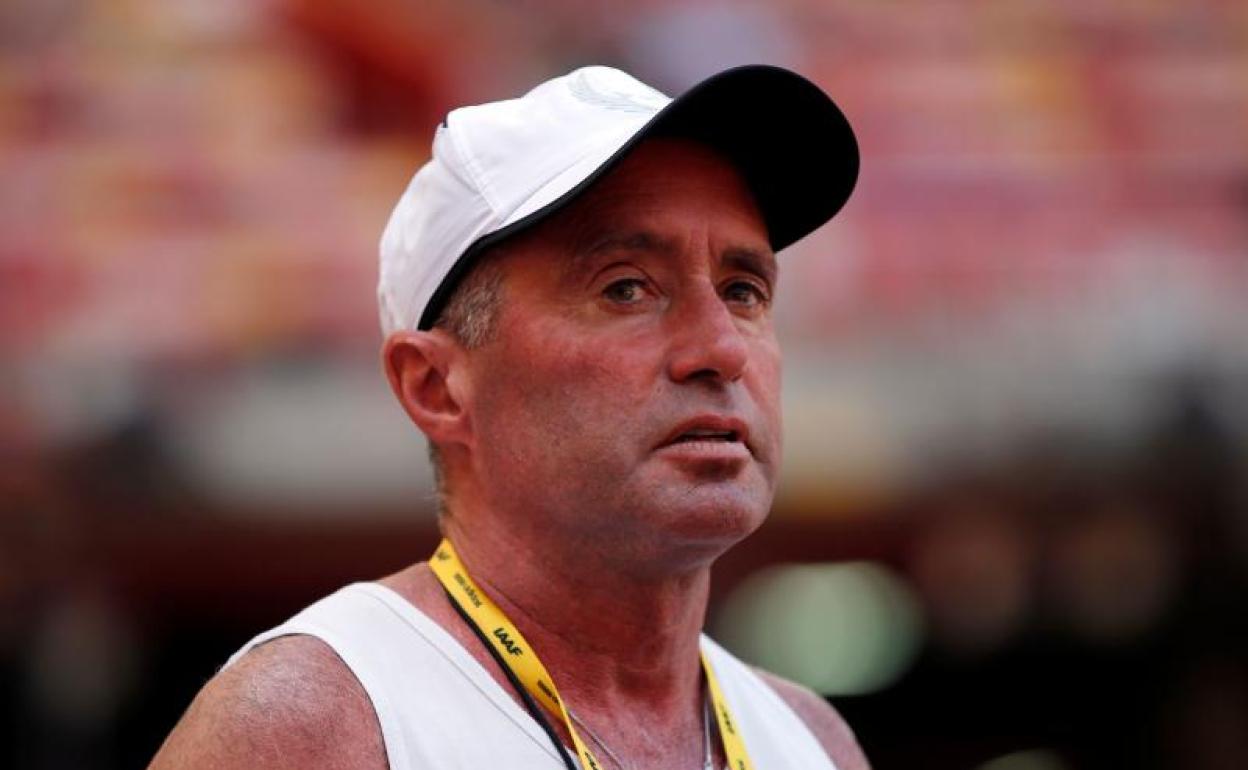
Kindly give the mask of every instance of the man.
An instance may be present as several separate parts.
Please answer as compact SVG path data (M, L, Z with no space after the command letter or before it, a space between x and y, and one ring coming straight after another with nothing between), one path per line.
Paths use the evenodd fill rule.
M153 768L618 768L859 769L868 766L848 729L828 704L807 690L745 666L701 635L714 559L761 525L772 503L780 455L780 355L772 324L777 267L774 253L829 219L847 199L859 168L856 143L841 113L815 86L791 72L759 66L728 70L673 101L619 71L594 66L545 83L520 99L455 110L438 130L432 159L414 178L382 236L380 289L386 375L406 413L428 438L439 479L445 540L433 557L375 583L351 585L252 641L204 688L154 760Z

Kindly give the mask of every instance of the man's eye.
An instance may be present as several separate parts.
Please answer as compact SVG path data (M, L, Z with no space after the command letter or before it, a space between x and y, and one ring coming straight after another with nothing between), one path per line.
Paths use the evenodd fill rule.
M610 301L626 304L637 302L644 298L644 282L636 278L628 278L614 281L603 289L603 296Z
M747 281L735 281L728 285L724 292L725 299L731 302L748 306L766 305L769 299L767 293L754 283Z

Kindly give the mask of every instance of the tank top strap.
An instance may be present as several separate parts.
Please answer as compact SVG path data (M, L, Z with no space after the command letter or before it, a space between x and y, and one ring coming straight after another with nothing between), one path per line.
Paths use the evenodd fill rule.
M540 727L451 635L396 592L378 583L357 583L345 587L304 609L286 622L253 638L227 661L226 668L256 646L281 636L306 635L319 639L333 650L363 687L376 712L391 770L466 770L492 766L538 770L560 770L564 765Z

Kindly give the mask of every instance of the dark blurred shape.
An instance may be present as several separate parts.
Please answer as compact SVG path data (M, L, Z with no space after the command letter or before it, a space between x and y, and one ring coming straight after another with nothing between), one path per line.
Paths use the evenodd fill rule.
M1167 702L1164 739L1169 766L1188 768L1192 770L1231 770L1242 766L1242 761L1248 754L1248 672L1242 649L1227 654L1203 656L1185 666L1174 683Z
M1018 523L1016 512L994 505L992 501L956 497L947 507L929 512L916 540L912 569L930 613L935 642L961 654L985 654L1000 648L1021 633L1032 601L1030 580L1033 560L1032 545Z
M41 768L66 768L119 765L122 759L116 741L122 710L136 688L144 651L126 616L117 610L109 599L93 588L82 588L49 601L29 643L23 687L27 708L23 710L17 746L19 766Z
M1107 506L1086 511L1068 521L1051 542L1050 598L1052 612L1075 633L1091 641L1110 644L1127 642L1151 630L1158 624L1176 592L1179 580L1178 550L1171 534L1151 512L1133 507L1126 501L1110 501Z

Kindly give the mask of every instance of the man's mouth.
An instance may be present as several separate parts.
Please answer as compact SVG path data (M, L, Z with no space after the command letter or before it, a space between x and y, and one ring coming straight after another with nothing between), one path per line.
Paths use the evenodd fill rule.
M659 444L659 448L691 444L714 445L741 445L741 448L749 449L749 440L748 428L745 422L737 418L717 415L700 415L682 422Z
M669 443L683 443L703 441L711 441L734 442L739 441L739 435L736 431L730 430L725 431L709 429L694 429L685 432L679 435Z

